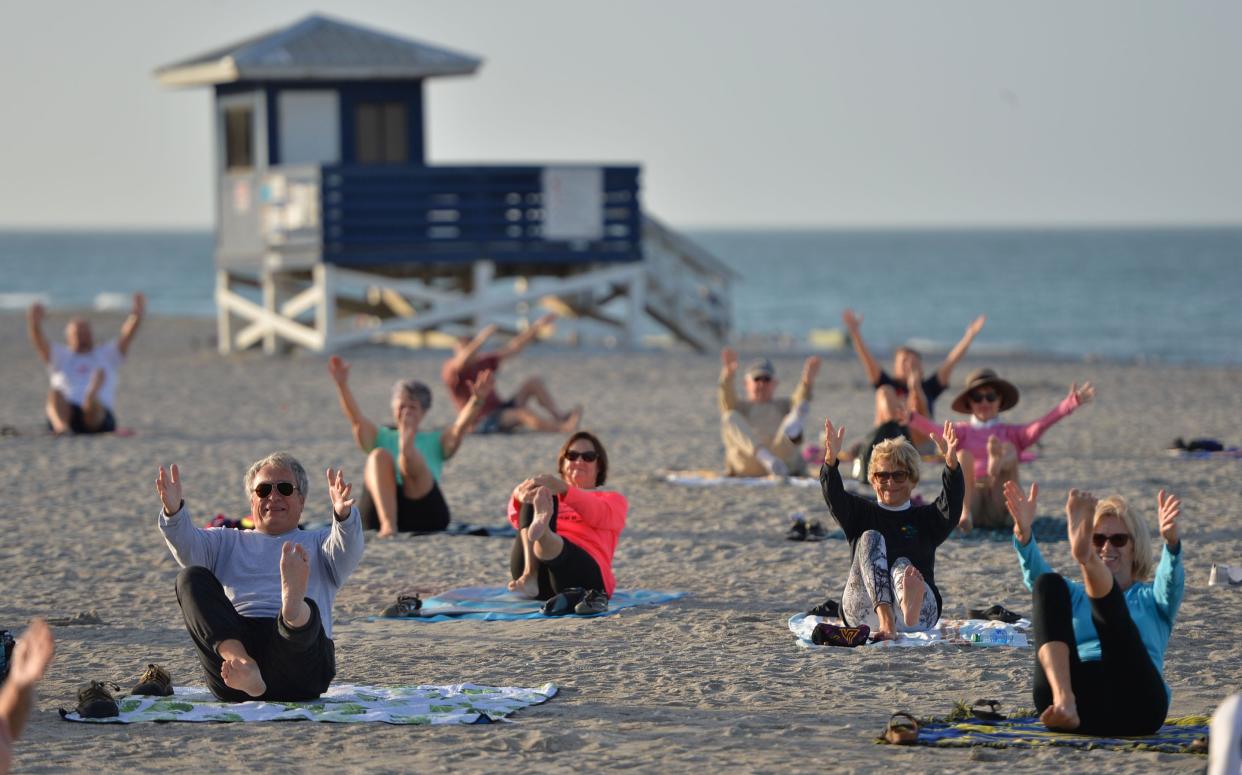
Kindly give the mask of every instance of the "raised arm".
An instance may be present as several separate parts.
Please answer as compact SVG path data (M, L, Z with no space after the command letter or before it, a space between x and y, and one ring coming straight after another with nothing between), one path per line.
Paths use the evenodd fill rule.
M331 529L320 547L328 569L339 587L359 563L363 553L364 541L361 520L352 497L352 485L344 479L342 470L333 471L330 467L326 472L329 496L332 504L333 521Z
M937 370L936 374L941 386L947 387L950 383L951 372L965 355L973 341L983 327L986 321L986 315L980 315L967 327L964 335L961 339L948 354Z
M1051 411L1040 419L1019 428L1015 443L1022 450L1035 444L1049 428L1057 422L1070 414L1082 405L1088 403L1093 399L1095 391L1090 382L1086 382L1081 387L1076 383L1072 384L1066 397Z
M497 330L497 325L489 324L479 331L472 340L455 352L448 362L449 367L456 371L461 369L469 360L475 356Z
M131 311L122 325L121 332L117 342L117 347L122 356L127 356L130 345L142 322L145 311L145 296L141 293L134 293Z
M1184 589L1184 570L1181 561L1181 549L1178 522L1180 515L1180 499L1162 489L1157 496L1160 533L1165 542L1153 583L1153 595L1160 612L1168 621L1172 622L1180 605Z
M214 570L218 541L211 531L199 529L192 524L184 501L180 473L177 465L173 464L167 470L160 465L155 485L162 505L162 510L158 526L173 556L182 567L198 565Z
M328 369L337 389L340 408L350 424L356 442L363 452L369 452L374 448L377 432L376 425L362 414L348 385L350 364L339 356L333 354L328 361Z
M721 413L735 409L737 405L737 397L735 383L735 377L738 366L738 358L736 353L732 348L726 347L721 350L722 367L718 383L718 402Z
M965 494L964 477L957 459L958 439L953 424L947 420L943 426L940 437L933 437L938 448L945 461L945 467L942 477L942 491L936 502L936 506L941 515L943 522L942 540L952 532L953 528L959 526Z
M842 315L842 319L849 332L852 345L859 359L866 371L869 384L875 386L880 377L882 370L867 347L861 335L861 329L862 317L857 315L850 309L846 309Z
M533 341L544 328L552 324L557 318L556 313L547 313L541 317L534 323L512 338L496 352L502 360L516 355Z
M839 456L844 440L845 426L836 427L825 417L824 460L820 475L821 490L830 513L842 528L847 538L851 539L863 531L863 519L861 515L860 498L846 491L839 470Z
M443 456L446 460L452 457L458 449L464 437L474 425L484 404L485 399L494 388L494 373L488 369L479 373L473 382L466 381L472 395L459 412L453 424L442 432L440 441Z
M822 359L818 356L810 356L805 360L800 379L791 397L791 401L794 406L810 401L812 397L813 385L822 363Z
M40 302L34 302L29 308L27 314L27 326L28 336L39 357L45 364L50 362L51 348L42 330L42 325L45 315L45 308Z

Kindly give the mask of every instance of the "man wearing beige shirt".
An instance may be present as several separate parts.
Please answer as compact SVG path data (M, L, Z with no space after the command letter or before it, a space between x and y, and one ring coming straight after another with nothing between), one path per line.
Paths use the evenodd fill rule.
M780 476L805 473L805 465L801 455L803 428L811 397L812 386L822 360L815 355L806 359L800 380L791 398L774 398L777 382L771 361L763 357L748 363L744 373L745 400L739 399L735 387L735 376L738 369L738 357L730 347L721 351L722 368L718 388L718 397L721 414L722 436L725 447L725 467L727 476L749 477L773 475Z

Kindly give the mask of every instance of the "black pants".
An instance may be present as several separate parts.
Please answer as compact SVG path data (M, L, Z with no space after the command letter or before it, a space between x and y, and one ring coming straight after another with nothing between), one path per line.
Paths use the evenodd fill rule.
M605 587L600 569L595 560L583 549L562 535L564 547L556 558L539 560L540 566L537 577L539 586L538 600L547 600L566 588L577 587L604 592ZM511 578L518 579L525 570L525 554L520 534L514 541L510 560ZM522 504L519 516L520 529L529 527L533 519L533 504ZM548 528L551 532L556 532L558 505L555 497L553 503L553 512Z
M433 483L431 490L421 498L413 499L404 496L402 485L398 484L396 493L398 532L436 532L445 530L450 522L450 511L437 483ZM380 523L374 500L368 489L364 486L356 504L365 530L379 530Z
M1115 582L1104 598L1089 598L1092 608L1092 620L1100 640L1102 660L1085 662L1079 660L1073 628L1070 592L1065 579L1056 574L1042 574L1034 584L1033 621L1037 649L1047 642L1064 642L1069 648L1071 686L1081 724L1077 732L1101 736L1131 736L1152 734L1162 726L1167 716L1169 700L1161 675L1152 662L1128 610L1123 593ZM1051 686L1037 658L1033 696L1037 712L1041 713L1053 703Z
M313 700L325 692L335 675L334 642L325 636L316 602L307 598L311 613L309 621L301 628L291 628L279 618L248 618L238 614L219 581L206 567L192 566L181 570L176 583L177 597L189 632L197 649L211 692L222 700L236 702L258 699L281 701ZM259 667L267 688L261 698L255 698L225 685L220 675L223 660L216 651L216 645L227 639L239 640Z
M864 439L860 453L862 477L861 481L869 481L869 464L874 446L884 440L903 437L910 440L909 428L894 421L888 421L874 428L869 436Z

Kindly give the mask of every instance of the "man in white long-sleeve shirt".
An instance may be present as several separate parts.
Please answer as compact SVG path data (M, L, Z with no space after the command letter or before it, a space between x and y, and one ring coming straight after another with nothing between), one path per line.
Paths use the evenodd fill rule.
M331 527L313 531L298 530L308 484L305 468L288 453L277 452L251 465L244 479L256 528L252 531L227 528L199 529L192 524L183 500L179 467L161 468L155 485L163 506L158 525L175 559L182 567L176 586L178 600L213 694L226 701L244 701L257 698L280 701L310 700L322 695L335 675L335 651L332 639L332 609L336 593L360 561L364 544L362 524L341 471L326 471L334 518Z

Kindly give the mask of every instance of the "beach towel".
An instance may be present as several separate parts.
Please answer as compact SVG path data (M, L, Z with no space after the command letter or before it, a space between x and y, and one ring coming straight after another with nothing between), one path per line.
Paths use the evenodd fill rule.
M1199 750L1191 750L1191 743L1208 734L1208 718L1203 716L1191 716L1169 719L1157 733L1148 736L1108 738L1049 731L1035 716L996 721L985 721L976 719L948 722L933 721L920 727L916 744L940 747L965 747L980 746L1000 748L1027 748L1049 746L1068 746L1087 750L1150 751L1168 753L1206 753ZM885 742L882 737L877 742Z
M864 648L925 647L940 645L966 645L971 646L1025 648L1031 646L1028 637L1030 622L1024 618L1013 624L996 621L973 619L965 620L941 619L933 629L926 631L899 633L897 639L869 643ZM788 626L796 638L797 645L813 650L840 649L835 646L814 644L811 635L820 621L843 626L842 620L798 613L789 619Z
M727 476L719 471L703 469L696 470L669 470L661 474L662 480L669 483L690 487L738 486L760 488L784 486L803 487L820 487L818 478L806 476L776 477L737 477Z
M205 687L176 687L170 697L129 696L118 699L120 715L112 718L81 718L76 711L60 713L65 720L84 723L193 722L258 722L303 720L340 723L375 722L398 725L475 724L502 720L518 710L547 701L558 692L554 682L535 688L492 687L469 684L385 688L355 685L334 685L317 700L302 702L251 701L240 703L228 703L217 700Z
M1068 536L1066 522L1063 517L1053 517L1045 516L1035 518L1032 522L1032 536L1041 544L1065 542ZM1001 529L988 529L976 528L966 533L955 530L951 537L959 540L980 542L987 541L1010 543L1014 537L1011 525Z
M398 621L437 622L459 620L503 621L531 619L577 619L607 616L629 607L660 604L683 597L685 592L663 592L644 590L615 590L607 611L586 616L548 617L541 612L542 601L524 598L502 587L469 587L446 591L424 601L420 610L421 616L393 618L369 616L368 621Z

